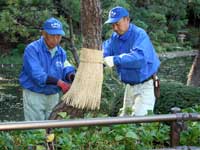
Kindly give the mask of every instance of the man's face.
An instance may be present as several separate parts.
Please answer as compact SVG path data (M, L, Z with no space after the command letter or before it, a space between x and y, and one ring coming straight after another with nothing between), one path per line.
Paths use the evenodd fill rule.
M44 31L43 34L42 34L49 49L52 49L57 46L60 42L62 38L62 36L60 35L50 35Z
M112 24L112 29L117 33L120 35L124 34L128 29L129 28L129 24L130 20L129 17L124 17L117 22Z

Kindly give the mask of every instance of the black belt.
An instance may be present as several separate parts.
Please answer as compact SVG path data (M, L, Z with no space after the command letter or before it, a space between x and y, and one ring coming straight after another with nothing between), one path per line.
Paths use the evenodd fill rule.
M129 83L131 86L139 84L142 84L152 79L154 79L152 78L156 75L154 73L153 75L143 81L139 83L134 83L136 84Z
M140 83L142 83L146 82L154 78L152 77L155 75L153 75L151 76L145 80Z

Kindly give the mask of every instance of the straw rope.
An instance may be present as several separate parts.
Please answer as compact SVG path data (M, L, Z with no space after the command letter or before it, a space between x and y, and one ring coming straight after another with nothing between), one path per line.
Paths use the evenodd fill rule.
M66 103L71 105L77 108L86 109L92 109L90 110L99 109L100 107L101 95L103 79L103 56L102 51L93 49L82 48L81 51L80 59L80 63L74 80L72 85L70 89L67 93L63 95L62 100L64 100Z

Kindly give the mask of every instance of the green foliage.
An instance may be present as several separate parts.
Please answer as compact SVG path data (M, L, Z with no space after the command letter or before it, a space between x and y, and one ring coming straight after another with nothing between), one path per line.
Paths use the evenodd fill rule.
M155 47L158 52L169 51L173 51L177 50L184 49L190 50L192 46L196 46L190 42L193 41L189 39L188 38L186 43L181 43L178 39L178 33L179 31L187 28L188 20L188 16L187 12L188 5L190 5L194 3L198 5L198 2L193 2L189 4L187 0L181 1L153 1L149 2L145 1L131 1L127 0L122 2L122 1L111 2L110 6L107 2L102 0L102 7L104 8L103 15L103 21L107 19L108 11L109 10L113 7L117 5L117 4L126 7L129 11L132 22L141 27L145 29L149 34L153 42ZM103 39L105 38L106 39L110 36L112 32L111 28L107 25L106 24L103 28ZM195 36L196 40L194 40L198 42L198 36ZM177 47L179 48L181 49L177 49ZM193 4L192 6L189 7L193 7Z
M57 128L52 130L55 135L56 142L55 143L55 147L58 149L74 150L79 149L90 149L97 150L101 149L108 150L123 150L125 149L130 150L135 149L139 150L150 149L156 149L165 147L169 147L169 140L170 126L164 123L153 122L155 123L152 123L124 124L105 126L82 127L76 128ZM43 149L45 148L45 143L46 135L45 130L42 129L40 130L18 131L0 132L0 149L15 149L20 148L21 150L25 150L32 146ZM199 135L200 125L196 122L187 122L188 129L181 132L181 138L180 145L189 145L200 146L199 139L200 133ZM191 107L184 110L184 112L191 112L193 113L200 112L200 106L196 105L195 107Z
M148 26L144 21L137 19L133 21L135 22L134 23L138 26L144 29L145 30L149 29L148 28Z
M116 72L109 68L104 68L104 80L103 85L102 96L101 111L103 113L109 114L111 116L116 116L118 113L119 109L122 105L123 100L123 96L125 85L119 81L118 80L116 73Z
M22 64L22 56L18 54L18 50L19 49L14 49L12 50L13 54L14 55L1 55L0 58L0 64ZM16 68L14 69L18 69L20 68ZM19 72L19 70L16 71ZM16 54L17 52L17 55L14 54Z
M0 149L16 150L20 149L21 150L26 150L31 146L36 146L45 145L45 130L41 129L40 130L24 131L16 131L4 132L0 132Z
M167 59L163 58L161 60L161 64L160 68L158 72L158 74L161 80L166 81L178 82L183 84L185 85L187 81L187 76L189 72L193 62L194 58L195 57L184 57L182 58Z
M39 30L40 30L44 21L48 18L52 16L59 17L57 11L54 7L52 0L43 1L35 0L30 0L32 1L26 0L18 0L17 2L13 1L9 1L5 4L7 5L0 13L0 29L1 35L7 35L2 37L5 42L12 43L24 43L26 44L36 39L40 36ZM60 19L63 23L64 28L67 34L68 34L67 30L68 26L64 18L61 15Z
M60 4L62 7L62 11L63 11L67 14L71 16L73 19L73 21L78 22L80 21L80 0L75 0L71 1L65 0L61 0Z
M108 13L111 8L118 5L123 6L130 10L130 16L133 22L147 31L152 39L157 51L173 51L179 49L183 50L199 44L199 29L191 28L187 30L187 40L180 44L177 37L178 31L186 29L188 22L188 13L193 13L195 19L199 20L199 0L193 0L189 2L185 0L181 1L164 0L164 1L157 0L153 1L142 1L122 0L112 1L101 0L103 11L103 22L107 19ZM169 147L169 126L161 123L145 123L143 124L137 124L117 125L101 127L91 127L55 129L56 139L56 146L60 149L99 149L112 150L136 149L140 150L147 149ZM65 31L68 37L68 25L66 21L65 15L59 13L61 10L57 10L52 0L41 1L39 0L0 0L0 34L4 43L15 43L16 46L12 49L9 56L4 59L6 55L1 56L1 63L21 63L21 57L25 44L39 37L39 30L44 20L51 16L56 16L60 18L64 25ZM166 61L162 62L161 66L165 71L160 70L161 84L161 96L156 102L155 113L169 113L171 108L175 106L182 108L188 108L184 112L199 112L200 108L197 104L199 104L200 89L191 87L184 86L187 76L188 71L191 65L192 58L187 58L185 61L190 63L178 63L178 60ZM105 68L104 73L103 93L102 98L101 108L100 112L109 116L117 116L119 109L122 105L124 89L125 85L118 81L116 74L107 68ZM32 131L24 131L0 132L0 149L28 149L28 146L44 147L45 143L45 134L44 130L36 130ZM67 13L71 14L73 21L76 36L76 42L80 41L79 29L80 19L80 0L71 1L61 0L62 9ZM188 130L181 132L181 145L199 145L199 133L200 127L198 122L188 122ZM108 25L103 25L103 39L108 38L112 31ZM59 114L64 118L68 118L64 112ZM167 65L172 63L177 65ZM8 73L10 71L4 70ZM18 75L18 73L13 74Z
M189 15L187 16L191 17L189 19L192 25L193 24L195 26L199 27L200 13L200 1L198 0L190 0L189 4L188 5L188 9L187 10Z
M182 2L166 1L161 1L163 2L157 1L153 1L145 7L137 7L133 6L132 13L136 17L133 19L133 23L135 19L137 20L139 19L148 24L148 28L146 30L149 34L152 39L153 43L156 43L155 47L158 52L166 51L170 51L174 50L173 45L177 45L180 46L177 40L177 36L176 32L186 25L187 21L186 23L184 19L179 19L179 14L181 18L185 18L186 17L185 8L187 4ZM178 5L178 9L180 12L175 14L174 8L176 10ZM172 45L172 46L165 47L165 43L170 43L167 45ZM177 19L173 19L176 18L177 16Z
M68 128L62 128L54 129L53 131L55 135L56 139L55 147L59 149L73 150L80 149L87 149L100 150L98 149L113 150L136 149L140 150L163 146L169 140L168 136L162 136L164 135L168 135L169 127L165 125L157 123L147 124L127 124L115 125L102 127L96 126L92 127ZM45 146L45 130L32 130L28 131L20 131L4 132L0 132L0 149L16 149L19 145L22 150L28 149L28 146ZM159 144L155 145L156 140Z
M189 121L186 123L187 128L188 129L181 132L181 137L180 142L181 144L190 145L195 145L199 146L200 144L200 132L199 134L200 128L200 124L199 122ZM195 106L184 109L183 112L194 113L200 113L200 105L195 105Z
M196 23L200 17L199 12L199 5L200 5L198 0L186 1L188 0L180 1L172 1L174 0L166 1L158 1L160 0L152 1L142 1L120 0L110 0L112 1L101 0L102 6L102 21L107 20L109 10L116 6L121 6L126 7L129 11L132 22L141 27L145 29L149 34L158 52L166 51L170 51L179 50L175 48L177 47L191 49L191 47L198 47L199 39L199 31L195 32L197 34L190 34L189 30L186 39L185 43L181 43L178 40L178 31L187 29L188 25L188 19L190 19L189 23L193 23L192 21L193 19ZM26 44L34 40L40 36L39 30L44 20L52 16L56 16L60 18L64 24L64 29L68 37L68 26L66 22L66 17L71 16L73 20L74 31L75 35L80 37L80 1L78 0L70 1L66 0L62 0L58 3L57 1L48 0L44 1L36 0L16 0L18 1L8 0L9 1L2 0L0 3L1 12L0 10L0 34L3 38L2 41L9 44L11 48L16 49L16 43L24 43ZM112 31L109 25L104 25L102 33L103 37L102 36L103 40L108 38L111 35ZM81 40L79 37L78 44ZM197 23L194 24L198 27Z
M18 2L8 1L7 8L3 10L0 14L0 30L1 34L6 35L8 35L3 37L3 41L11 43L15 43L19 42L26 43L34 39L39 36L38 32L44 20L50 16L56 14L54 9L50 9L52 10L50 11L47 9L52 7L51 3L47 3L51 1L40 2L32 1L19 0ZM38 8L37 5L41 5Z
M191 45L191 48L193 46L194 47L198 49L198 48L200 45L200 27L198 28L197 28L192 27L188 28L188 31L186 37L187 35L187 43L188 41Z
M194 106L196 104L200 104L200 100L199 98L200 92L200 88L191 87L185 86L179 83L175 82L171 82L167 81L169 82L161 82L161 95L159 99L156 102L155 108L155 112L160 114L161 113L163 114L170 113L172 107L178 107L182 109Z
M89 149L100 150L98 149L113 150L136 149L138 150L158 148L169 147L169 136L170 128L167 124L163 123L158 123L127 124L116 125L110 126L100 126L102 127L95 126L91 127L71 128L62 128L52 129L56 137L56 141L55 146L59 149L70 149L74 150L79 149ZM169 112L171 107L177 106L184 108L195 104L199 104L199 98L200 92L199 88L186 87L182 84L180 84L181 80L177 83L171 82L164 82L162 79L161 84L161 99L157 100L160 104L156 103L156 109L157 113L165 113ZM105 72L103 90L103 101L101 107L101 112L104 114L98 114L97 118L98 117L102 117L113 116L117 115L119 109L123 100L124 85L120 83L117 79L116 74L109 69L110 68L105 68ZM35 147L39 148L44 149L45 145L45 137L46 135L45 130L32 130L28 131L20 131L0 132L0 149L16 149L25 150L29 147ZM181 145L192 145L199 146L199 124L194 122L188 122L188 130L181 132ZM166 61L166 65L173 70L174 69L172 63L178 66L179 62L183 66L182 69L186 69L185 64L181 61L176 59L174 62L170 61ZM196 107L191 107L184 110L184 112L199 112L200 108L198 105L194 106ZM69 119L65 113L60 113L59 115L66 119ZM85 118L89 117L90 119L92 117L89 113ZM187 62L193 60L187 59L183 60ZM165 72L166 78L168 73ZM182 67L176 67L180 69ZM170 101L171 104L167 103ZM184 102L184 107L182 106Z

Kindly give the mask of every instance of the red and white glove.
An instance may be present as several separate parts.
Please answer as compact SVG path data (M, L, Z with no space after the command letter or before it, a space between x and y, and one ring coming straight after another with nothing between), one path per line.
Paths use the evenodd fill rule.
M64 94L70 89L71 85L72 84L69 84L61 80L58 80L57 85L57 86L61 88L61 89Z

